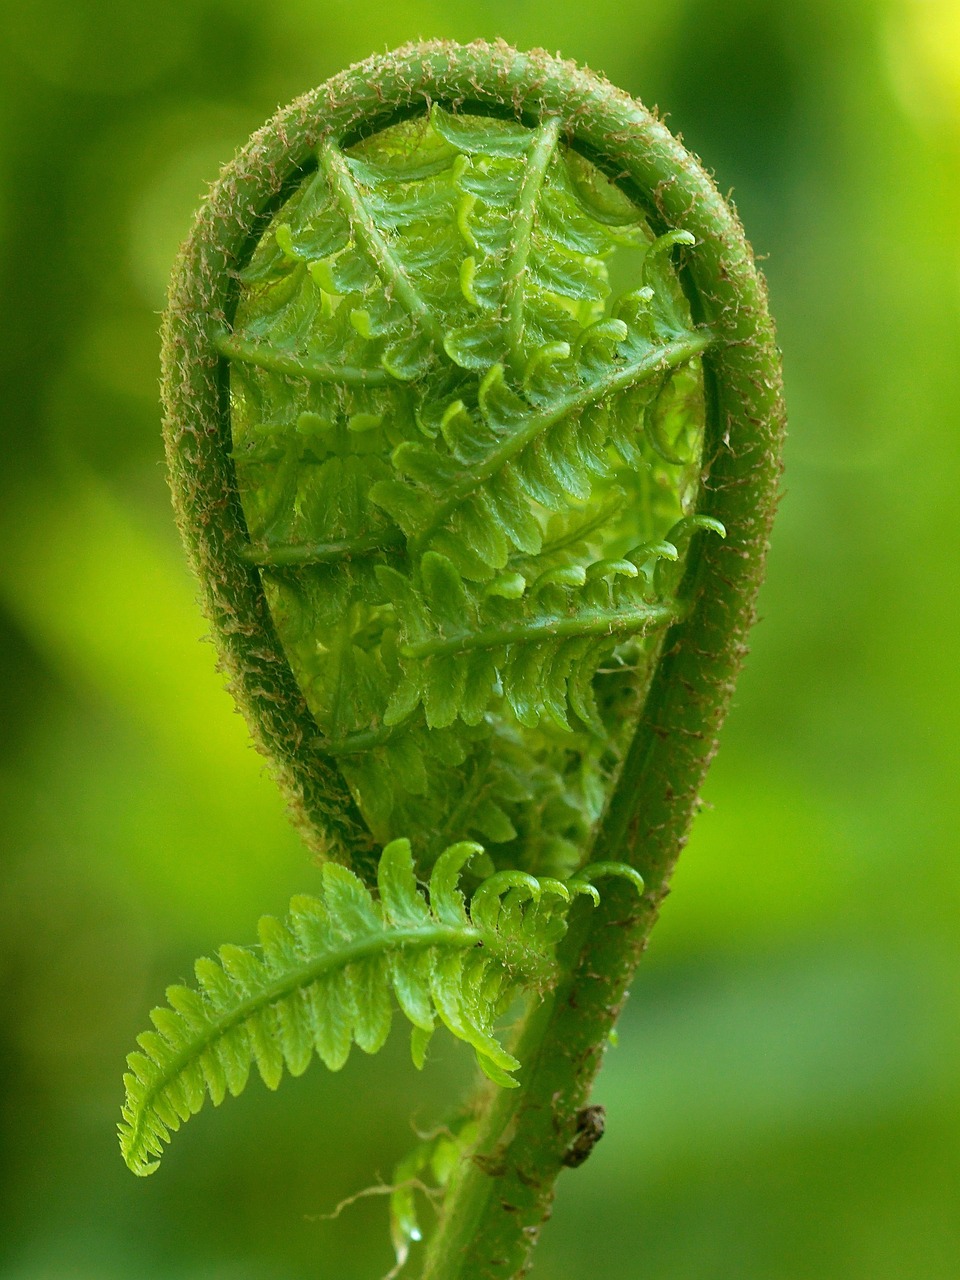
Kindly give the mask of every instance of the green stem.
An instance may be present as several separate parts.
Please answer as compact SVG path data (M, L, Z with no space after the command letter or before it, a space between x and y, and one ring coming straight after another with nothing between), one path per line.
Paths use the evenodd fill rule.
M239 553L247 563L262 567L296 567L348 561L353 558L373 555L381 552L396 551L402 549L402 537L389 529L354 539L319 543L296 544L292 543L276 544L253 543L243 546Z
M579 906L560 955L567 963L567 976L548 997L537 1002L528 1014L512 1052L521 1061L520 1088L510 1091L485 1089L479 1129L473 1150L457 1169L447 1189L442 1220L428 1248L421 1280L476 1280L520 1275L552 1201L553 1187L574 1132L577 1113L585 1105L608 1038L622 1004L640 949L641 921L649 914L645 899L638 911L636 893L628 886L609 887L591 920L589 907Z
M354 731L339 739L333 738L317 737L312 744L319 752L332 757L345 757L373 750L389 741L399 729L407 723L408 718L393 725Z

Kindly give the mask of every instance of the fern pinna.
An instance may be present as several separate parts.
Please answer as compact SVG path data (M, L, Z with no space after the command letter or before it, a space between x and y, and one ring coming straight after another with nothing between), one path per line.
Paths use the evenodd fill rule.
M413 1058L421 1064L436 1018L472 1047L495 1087L447 1155L415 1153L410 1168L442 1163L447 1203L427 1252L425 1277L520 1274L572 1142L582 1140L590 1084L686 831L743 650L774 501L782 420L778 364L762 286L736 220L697 165L641 106L571 64L501 46L415 45L352 69L281 113L224 172L181 255L165 324L166 433L175 504L232 687L310 845L326 860L320 897L293 901L289 922L261 921L259 951L228 948L197 966L198 990L174 986L132 1058L121 1138L131 1168L151 1172L170 1133L209 1096L240 1091L254 1061L268 1086L304 1069L314 1052L336 1070L354 1042L373 1052L390 1027L391 995L413 1025ZM524 991L537 993L515 1045L502 1047L496 1021ZM398 1260L416 1237L408 1191L395 1192L393 1221ZM613 874L600 899L592 879Z
M523 872L498 872L481 883L472 896L468 910L456 882L463 865L483 850L467 841L450 847L439 856L431 873L429 902L418 889L409 842L397 839L386 847L379 863L376 898L350 870L330 862L324 869L321 897L295 897L286 924L265 916L259 923L259 954L236 946L221 947L218 960L203 958L196 963L197 990L182 986L167 988L169 1007L153 1010L154 1031L140 1035L141 1052L131 1054L121 1138L125 1159L136 1173L152 1173L172 1130L200 1108L207 1093L215 1105L243 1090L253 1063L269 1088L277 1088L285 1067L294 1077L303 1073L315 1052L331 1071L343 1067L353 1041L370 1054L382 1047L391 1026L390 992L412 1025L411 1053L420 1067L437 1018L456 1036L472 1046L484 1074L501 1086L513 1088L519 1063L494 1037L494 1023L523 986L547 987L556 978L555 945L566 929L566 907L579 893L600 900L591 878L618 874L643 888L637 871L610 863L585 868L567 881L534 878Z

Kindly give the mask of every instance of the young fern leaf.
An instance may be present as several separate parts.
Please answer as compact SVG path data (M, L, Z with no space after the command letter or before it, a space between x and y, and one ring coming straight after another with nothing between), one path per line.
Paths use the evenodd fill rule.
M150 1013L154 1028L138 1037L140 1051L130 1054L120 1138L124 1158L133 1172L145 1176L157 1168L165 1141L210 1097L215 1105L243 1091L253 1064L269 1089L278 1087L284 1071L299 1077L316 1054L331 1071L343 1067L353 1042L367 1053L377 1053L388 1036L392 1013L390 994L413 1027L412 1053L419 1067L437 1020L474 1049L481 1069L497 1084L514 1088L519 1062L495 1038L495 1021L523 989L548 987L556 975L554 948L565 932L570 899L582 894L599 901L591 880L612 874L629 879L642 892L642 880L631 867L606 864L586 868L566 883L516 872L498 873L479 884L468 907L457 883L464 866L483 849L465 841L445 849L434 865L427 898L417 886L409 841L400 838L382 850L376 898L350 870L332 863L324 866L319 897L295 896L286 922L263 916L258 926L258 951L227 945L216 958L196 961L197 990L178 985L167 988L168 1005Z
M682 848L743 656L777 494L783 421L779 360L764 287L738 222L700 166L640 104L572 64L500 45L431 43L370 59L285 109L229 165L200 214L177 267L164 332L165 427L175 505L230 684L309 844L329 865L319 900L296 900L289 923L264 923L259 953L229 948L198 966L199 992L176 988L134 1057L123 1138L134 1165L147 1172L169 1132L210 1096L242 1088L253 1061L269 1085L316 1054L339 1067L354 1041L372 1051L387 1033L393 997L413 1026L411 1052L420 1064L437 1020L474 1047L483 1068L503 1085L524 1064L523 1086L478 1107L474 1152L449 1171L444 1212L428 1250L423 1280L523 1275L612 1027ZM567 929L570 894L597 895L578 868L594 859L594 878L630 863L648 884L640 898L615 886ZM501 1006L528 985L540 991L511 1054L493 1034ZM419 1228L401 1202L393 1233L405 1251ZM476 889L466 909L457 878L469 857ZM428 905L413 878L432 881Z

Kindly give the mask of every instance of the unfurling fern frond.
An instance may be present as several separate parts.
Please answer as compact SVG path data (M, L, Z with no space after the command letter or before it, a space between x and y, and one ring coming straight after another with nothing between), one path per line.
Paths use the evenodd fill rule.
M285 1070L300 1076L316 1053L331 1071L343 1067L354 1041L368 1054L378 1051L388 1036L392 1013L390 993L412 1025L412 1059L420 1067L437 1020L474 1049L481 1068L494 1082L509 1088L520 1065L494 1035L496 1020L524 988L547 988L555 977L553 949L566 930L566 915L572 898L582 893L599 901L591 879L621 874L642 889L639 873L624 865L589 866L566 882L516 871L495 873L475 889L468 907L458 884L461 870L483 847L468 841L449 846L434 863L428 898L417 887L409 842L401 838L385 847L379 865L376 898L351 871L336 864L325 865L319 897L294 897L286 923L267 916L259 921L259 950L224 945L217 959L202 958L196 964L197 989L174 985L167 989L168 1006L151 1012L154 1029L139 1036L140 1051L130 1054L120 1138L124 1157L135 1174L153 1173L171 1131L200 1109L208 1093L215 1105L244 1089L253 1063L269 1088L276 1089Z
M413 1026L412 1054L419 1065L437 1021L473 1047L485 1072L506 1087L521 1064L496 1038L497 1021L522 990L550 991L517 1038L525 1088L481 1099L470 1157L457 1142L415 1155L399 1172L393 1224L399 1262L418 1235L410 1179L456 1160L439 1226L428 1247L423 1280L527 1274L530 1250L581 1128L592 1079L685 838L745 647L777 489L782 423L779 364L764 288L739 225L706 175L653 116L605 82L539 52L439 43L409 46L354 68L285 109L229 166L200 215L178 265L164 336L166 434L176 506L230 685L310 845L327 865L319 897L294 899L288 921L263 920L256 951L228 947L197 965L198 988L173 987L132 1057L121 1137L130 1166L150 1173L171 1131L204 1103L242 1090L254 1062L270 1088L317 1056L339 1069L354 1042L373 1053L388 1034L394 1002ZM626 874L621 856L649 880L640 907L614 891L558 947L572 896L603 874ZM457 886L470 857L471 901Z

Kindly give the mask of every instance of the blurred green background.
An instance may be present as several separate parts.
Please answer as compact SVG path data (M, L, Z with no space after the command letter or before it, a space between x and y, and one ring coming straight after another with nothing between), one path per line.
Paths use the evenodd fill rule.
M958 934L958 490L960 486L960 7L955 0L650 0L490 0L254 4L249 0L30 0L0 16L0 236L4 242L0 499L0 893L0 1274L7 1280L373 1280L390 1266L383 1200L365 1199L333 1223L320 1218L343 1196L384 1177L413 1141L410 1126L435 1123L470 1073L468 1056L448 1048L417 1077L398 1032L379 1060L356 1054L339 1077L317 1067L271 1096L258 1084L218 1113L209 1108L182 1133L158 1176L139 1182L123 1168L114 1140L123 1056L163 987L222 940L249 941L256 917L318 882L215 671L169 512L159 445L156 332L170 263L198 198L236 148L277 106L358 58L418 36L493 37L560 50L660 108L734 197L767 272L784 351L791 427L785 488L754 647L694 834L595 1096L608 1106L608 1135L582 1170L565 1174L535 1272L546 1280L954 1280L960 1273L960 957Z

